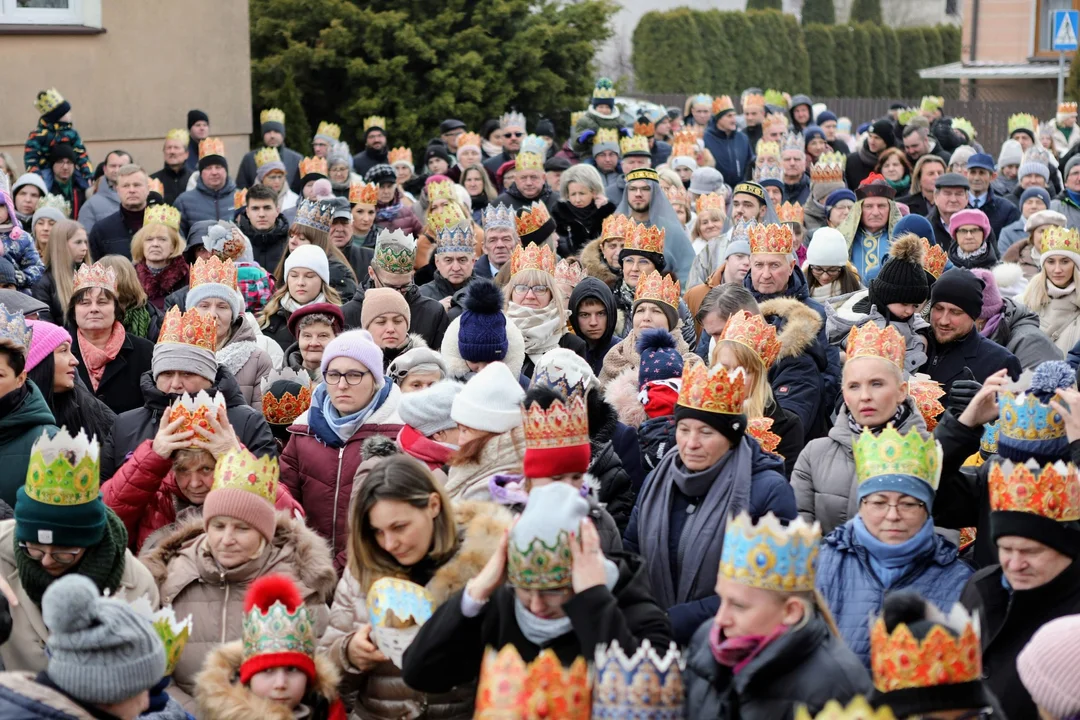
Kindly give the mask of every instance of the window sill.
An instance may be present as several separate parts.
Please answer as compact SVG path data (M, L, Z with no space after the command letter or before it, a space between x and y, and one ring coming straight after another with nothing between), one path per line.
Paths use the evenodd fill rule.
M103 28L80 25L20 24L0 24L0 35L96 35L103 34L107 31Z

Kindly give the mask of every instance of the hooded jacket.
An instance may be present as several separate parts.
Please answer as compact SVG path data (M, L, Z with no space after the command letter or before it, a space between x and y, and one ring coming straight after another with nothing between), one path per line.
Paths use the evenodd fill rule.
M181 212L181 225L180 230L182 237L187 237L193 223L203 220L232 220L235 214L234 201L234 194L237 188L232 179L227 178L223 187L215 191L206 186L200 174L193 190L186 191L177 197L174 207Z
M5 414L0 415L0 467L5 468L0 478L0 500L14 508L17 490L24 485L33 444L46 431L51 437L57 430L54 417L43 396L32 380L26 380L28 392L18 405Z
M580 256L581 262L589 277L595 278L601 281L613 291L622 279L621 268L613 267L606 262L601 251L602 239L598 238L585 245Z
M234 220L241 231L250 241L253 257L253 261L269 272L273 272L286 248L288 241L289 224L284 215L279 213L273 225L268 231L257 231L252 225L245 208L241 208L236 213Z
M744 179L748 168L752 166L754 158L754 153L748 137L743 132L736 130L729 133L723 131L716 127L715 117L706 129L703 140L705 147L712 155L715 161L716 169L720 171L726 184L732 188Z

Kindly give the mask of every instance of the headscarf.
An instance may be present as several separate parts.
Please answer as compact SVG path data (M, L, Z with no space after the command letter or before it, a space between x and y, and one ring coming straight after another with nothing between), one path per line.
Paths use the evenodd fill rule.
M664 252L668 269L675 273L683 286L687 285L691 265L695 256L695 252L685 229L660 186L653 170L650 177L640 178L628 178L628 183L636 179L646 179L652 190L648 219L646 223L665 229ZM628 202L629 192L625 192L614 213L628 217L634 216ZM631 177L638 171L626 174Z

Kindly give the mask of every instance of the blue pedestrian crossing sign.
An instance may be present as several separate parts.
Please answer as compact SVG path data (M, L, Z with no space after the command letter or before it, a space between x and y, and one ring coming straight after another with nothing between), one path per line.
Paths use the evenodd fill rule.
M1080 11L1074 10L1058 10L1054 12L1052 50L1065 52L1078 50L1078 38L1077 34L1080 29Z

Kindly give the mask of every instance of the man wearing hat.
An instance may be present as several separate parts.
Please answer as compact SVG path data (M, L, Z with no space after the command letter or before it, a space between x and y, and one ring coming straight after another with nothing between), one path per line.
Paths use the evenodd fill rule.
M660 227L665 231L664 252L667 268L677 276L682 284L686 282L694 256L694 251L684 227L660 187L658 174L652 168L642 168L626 175L626 193L616 209L615 214L626 216L644 225Z
M620 144L622 174L617 174L607 185L605 193L609 201L617 206L622 200L625 190L626 183L625 176L635 170L653 167L653 152L643 136L636 136L621 139Z
M1004 227L1020 218L1020 213L1016 205L999 196L992 190L991 185L997 176L993 157L985 153L976 153L969 158L966 172L969 185L969 207L981 210L987 217L996 238Z
M868 129L866 138L857 150L848 154L845 166L845 176L848 187L853 189L858 188L863 181L872 173L877 163L879 154L885 149L896 146L896 140L892 121L886 117L873 122Z
M954 243L948 228L953 215L968 207L968 192L971 186L964 174L950 172L941 175L936 179L933 197L933 205L926 217L935 232L932 241L948 253Z
M850 249L851 262L861 277L867 277L867 273L878 268L887 258L892 230L901 217L894 200L896 192L879 173L871 173L859 186L855 193L857 199L848 216L837 229L845 238Z
M177 197L175 206L181 213L181 234L186 235L193 223L202 220L231 220L235 211L233 197L237 187L228 174L228 162L224 155L224 143L218 138L206 138L200 144L198 166L199 175L194 189L186 191Z
M277 149L281 160L284 164L286 169L286 182L291 186L295 184L298 178L299 163L304 157L298 152L288 148L285 144L285 113L277 108L270 108L262 111L260 115L261 129L264 147ZM238 188L248 188L256 182L256 166L255 157L257 150L252 150L244 155L237 173L235 182Z
M745 177L747 168L753 165L754 154L749 139L744 132L737 130L736 113L730 98L722 95L714 104L714 114L703 138L705 147L712 155L716 162L716 169L722 173L727 184L733 187Z
M369 182L372 180L366 178L366 172L377 164L386 164L388 160L386 125L385 117L371 116L364 120L363 131L364 149L353 157L353 170Z
M70 205L72 219L78 219L79 214L86 201L86 191L89 185L82 175L76 172L77 155L71 145L64 143L57 143L51 150L48 157L47 165L41 172L42 179L47 187L50 194L61 195Z
M458 138L465 133L466 125L461 119L449 118L440 123L439 128L440 138L451 153L456 153Z
M189 135L188 150L188 155L185 165L193 173L198 171L199 143L210 135L209 116L203 111L196 109L188 110L186 124Z

